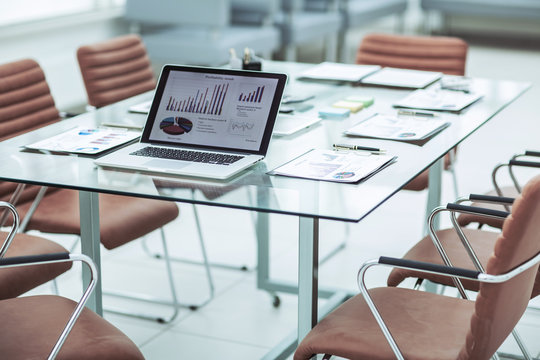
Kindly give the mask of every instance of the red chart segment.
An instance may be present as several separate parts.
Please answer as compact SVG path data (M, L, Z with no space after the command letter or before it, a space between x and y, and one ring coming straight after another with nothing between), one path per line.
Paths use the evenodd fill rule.
M172 135L181 135L185 133L189 133L192 129L193 125L192 121L186 118L182 117L169 117L162 120L160 124L160 129L167 134Z

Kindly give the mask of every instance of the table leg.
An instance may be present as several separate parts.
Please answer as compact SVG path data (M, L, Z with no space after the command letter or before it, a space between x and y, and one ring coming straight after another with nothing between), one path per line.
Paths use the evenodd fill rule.
M298 342L300 342L317 323L318 309L318 259L319 237L319 219L315 218L299 217L299 254L298 277Z
M432 165L429 170L429 179L428 198L426 208L426 219L424 229L424 233L427 234L427 219L434 208L440 206L441 202L441 187L444 158L441 158ZM439 229L439 217L435 217L434 221L434 225L435 229Z
M94 192L79 191L80 222L81 232L81 252L86 255L92 258L95 263L98 273L98 280L94 291L87 302L87 306L101 316L103 315L102 298L101 272L100 257L100 243L99 220L99 202L98 193ZM90 281L90 274L87 268L83 265L83 287L86 288Z

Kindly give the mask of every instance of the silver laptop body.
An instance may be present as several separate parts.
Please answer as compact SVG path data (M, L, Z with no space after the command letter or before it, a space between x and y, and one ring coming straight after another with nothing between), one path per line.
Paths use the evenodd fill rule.
M265 157L269 144L286 80L286 75L273 73L172 65L165 65L162 70L149 114L139 143L130 145L95 160L96 164L101 166L170 174L219 179L229 178Z

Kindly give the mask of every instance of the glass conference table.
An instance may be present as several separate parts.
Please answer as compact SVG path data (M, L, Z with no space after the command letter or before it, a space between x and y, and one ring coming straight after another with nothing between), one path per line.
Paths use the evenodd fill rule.
M444 155L477 130L528 89L529 83L473 79L472 88L483 93L484 97L458 114L444 114L451 125L421 146L404 142L362 138L346 138L342 133L370 112L395 113L393 103L408 94L410 90L379 87L355 86L334 82L299 81L294 77L312 64L264 62L264 70L287 73L290 77L284 94L301 96L314 95L306 104L314 106L302 114L316 116L318 109L351 95L374 96L375 104L345 119L329 119L291 135L272 138L266 158L242 173L227 181L212 181L107 169L96 167L91 156L57 155L24 151L23 146L54 135L78 125L94 127L113 122L144 122L145 115L128 113L128 107L152 98L152 93L143 94L104 108L77 116L0 143L0 180L73 189L79 191L82 251L94 259L100 269L98 193L108 193L255 211L257 215L258 258L257 273L259 287L271 291L290 291L298 294L298 329L294 335L266 356L266 358L281 358L294 349L297 339L302 339L316 323L319 315L317 300L318 296L334 299L328 302L329 308L344 300L332 292L318 289L318 271L319 219L325 219L346 222L358 222L397 192L422 171L431 168L428 202L431 208L439 205L442 162ZM266 172L314 148L331 149L333 143L351 143L383 148L390 154L399 156L396 162L365 181L355 184L336 183L270 175ZM298 217L299 225L298 243L299 249L298 284L273 283L269 277L268 239L269 235L268 213L284 214ZM102 314L102 291L100 282L87 306ZM85 270L82 281L87 283L89 274Z

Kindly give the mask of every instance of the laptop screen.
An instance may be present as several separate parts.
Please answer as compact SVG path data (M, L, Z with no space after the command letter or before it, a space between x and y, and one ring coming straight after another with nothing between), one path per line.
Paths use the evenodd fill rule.
M158 144L175 145L226 150L233 150L251 153L266 153L287 76L281 74L210 68L166 65L163 69L141 141Z

